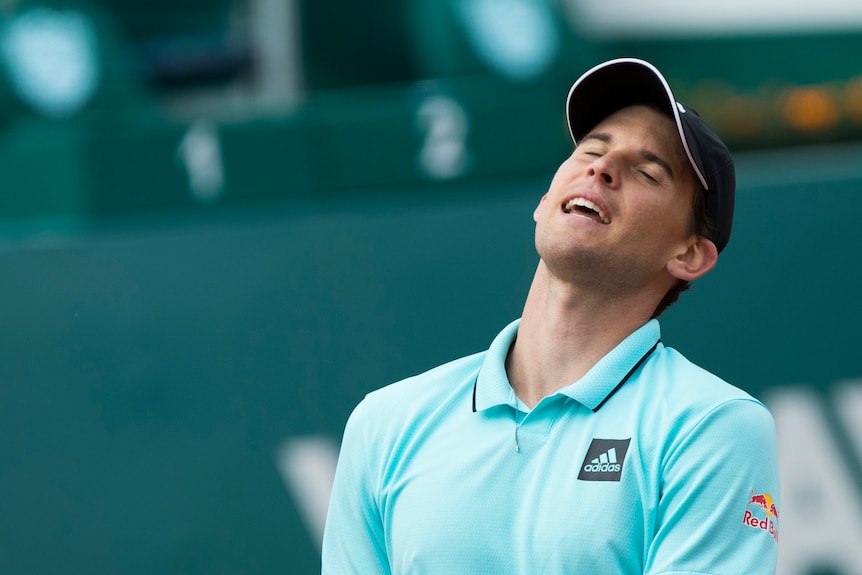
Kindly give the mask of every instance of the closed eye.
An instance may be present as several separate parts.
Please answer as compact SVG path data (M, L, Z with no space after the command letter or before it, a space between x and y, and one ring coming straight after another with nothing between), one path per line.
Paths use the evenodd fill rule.
M601 157L603 154L607 145L611 140L610 134L600 133L591 133L584 136L580 141L575 150L579 151L585 155L592 157Z
M648 161L662 169L670 178L674 178L674 173L669 163L662 158L655 154L647 150L641 150L641 156Z
M603 156L605 152L601 147L593 145L584 146L577 148L576 152L580 153L583 156L594 158L598 158Z
M639 173L649 181L653 183L658 183L658 180L654 177L647 171L643 170L638 170Z

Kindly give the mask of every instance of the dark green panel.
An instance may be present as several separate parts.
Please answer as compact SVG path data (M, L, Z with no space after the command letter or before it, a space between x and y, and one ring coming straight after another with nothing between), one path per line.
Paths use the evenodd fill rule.
M20 121L6 131L0 139L0 170L5 175L0 198L0 213L5 221L26 221L32 217L55 218L78 214L87 209L87 174L84 168L84 135L76 126L54 125L38 121L28 122Z
M86 162L89 184L85 190L87 206L86 213L95 215L99 214L125 212L143 212L193 206L194 202L188 191L188 184L178 152L184 133L184 127L152 122L126 120L87 132L87 149Z
M731 35L716 37L671 39L649 39L609 42L609 47L616 56L637 56L655 63L676 86L678 82L690 83L700 78L711 78L723 80L742 90L753 91L765 84L772 82L805 85L850 79L862 72L857 59L847 56L862 54L862 35L855 33L800 33L794 34L763 34L755 36L748 34Z
M548 184L546 176L484 186L449 186L437 196L425 188L404 188L394 195L345 197L317 204L271 203L256 210L188 213L186 219L140 219L65 236L3 241L0 262L10 272L0 282L4 328L0 336L0 436L13 439L0 443L0 489L9 494L0 505L0 571L12 574L75 572L144 574L320 572L317 552L294 499L284 485L275 464L275 452L285 438L322 434L337 441L350 410L368 391L453 358L485 349L500 327L519 315L536 263L531 212ZM774 387L802 382L824 389L836 380L859 377L855 332L862 278L854 256L862 246L853 218L861 203L857 147L742 157L739 162L740 187L735 233L716 271L697 283L663 319L663 341L756 396Z
M862 148L857 146L813 148L782 153L763 152L746 155L738 162L739 188L733 235L727 249L723 252L716 270L695 284L692 292L683 295L678 309L670 310L667 325L678 335L679 347L738 385L757 392L766 387L804 382L824 386L834 381L859 376L858 339L854 334L856 321L862 317L862 268L858 263L862 242L856 215L862 204L862 175Z
M375 84L407 83L415 79L414 66L409 52L410 40L406 26L406 7L409 3L396 0L371 0L363 2L352 2L341 0L300 0L301 39L303 58L302 63L308 88L313 92Z

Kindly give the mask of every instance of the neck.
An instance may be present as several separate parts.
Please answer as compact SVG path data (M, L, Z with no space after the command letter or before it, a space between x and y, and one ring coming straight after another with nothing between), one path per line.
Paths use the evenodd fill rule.
M555 278L544 264L540 262L525 304L517 337L507 359L506 368L511 385L522 402L533 407L543 398L577 381L603 357L629 335L649 320L656 303L653 294L643 293L626 295L603 290L581 288Z

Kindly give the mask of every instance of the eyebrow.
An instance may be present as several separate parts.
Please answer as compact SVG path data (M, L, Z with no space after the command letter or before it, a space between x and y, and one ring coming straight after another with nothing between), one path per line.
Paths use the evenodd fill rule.
M648 161L655 163L668 173L669 176L673 178L674 174L673 170L670 164L655 153L645 149L641 149L639 153L641 157ZM610 134L601 132L597 133L590 133L586 135L580 140L579 144L591 140L596 140L606 143L610 143L612 139Z

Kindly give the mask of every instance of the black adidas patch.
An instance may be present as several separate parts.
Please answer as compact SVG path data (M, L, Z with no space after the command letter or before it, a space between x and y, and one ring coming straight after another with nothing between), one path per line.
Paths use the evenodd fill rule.
M594 438L581 465L578 479L586 481L620 481L624 461L631 439L602 439Z

